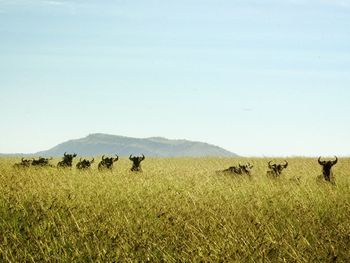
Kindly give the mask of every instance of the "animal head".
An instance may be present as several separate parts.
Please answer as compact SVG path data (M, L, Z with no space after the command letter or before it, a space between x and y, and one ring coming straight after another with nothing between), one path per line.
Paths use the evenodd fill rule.
M71 154L67 154L65 151L64 156L64 158L73 158L77 156L77 154L75 153Z
M32 160L28 159L26 159L22 157L21 162L21 163L26 164L31 164Z
M117 154L116 157L104 157L104 156L103 154L102 159L103 162L111 164L119 160L119 156Z
M91 167L91 164L95 163L94 162L94 157L90 162L89 160L80 158L80 159L76 166L79 169L86 169Z
M330 169L338 162L338 159L335 155L335 160L331 161L333 160L323 161L322 161L320 156L318 159L318 163L325 168Z
M274 174L272 175L279 176L282 172L282 171L288 167L288 163L285 159L285 163L283 164L275 164L277 163L272 164L272 161L269 161L268 164L268 168L270 169L269 174Z
M239 164L237 168L237 166L232 166L226 169L221 171L222 172L235 174L240 175L246 174L249 175L251 174L251 170L253 167L254 166L249 163L245 164Z
M65 151L64 155L63 160L67 162L72 162L72 160L78 155L76 153L72 154L67 154Z
M244 165L239 164L239 167L241 171L241 173L245 173L245 174L249 175L251 174L251 170L253 167L254 166L249 163L245 164L242 164Z
M326 181L331 181L331 169L338 161L338 159L335 155L335 160L322 161L320 156L318 159L318 163L322 166L323 173L323 176Z
M67 154L65 151L63 158L61 159L63 160L58 163L58 167L71 167L72 165L72 163L73 159L78 155L74 153L75 154Z
M133 163L133 165L131 169L133 171L141 171L141 163L145 158L145 157L142 153L142 156L134 156L134 158L131 154L129 157L129 161L130 159Z
M116 157L105 157L103 154L102 159L99 164L99 168L101 169L102 168L107 168L111 169L113 167L113 163L119 160L119 156L117 154Z

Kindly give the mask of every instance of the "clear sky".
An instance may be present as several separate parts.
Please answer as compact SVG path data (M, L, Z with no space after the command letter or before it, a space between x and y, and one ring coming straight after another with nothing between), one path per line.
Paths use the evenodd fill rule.
M78 138L97 132L136 137L164 136L168 138L197 140L215 144L242 155L250 156L323 155L350 155L350 0L143 0L0 0L0 105L1 115L0 138L0 152L34 152L47 149L68 139Z

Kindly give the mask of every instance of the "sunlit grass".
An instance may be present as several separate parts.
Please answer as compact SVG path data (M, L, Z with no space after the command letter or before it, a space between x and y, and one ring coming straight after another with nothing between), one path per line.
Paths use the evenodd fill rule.
M190 158L158 159L147 158L142 164L143 173L130 173L131 162L125 158L116 163L113 172L98 172L96 162L90 171L79 172L75 168L63 170L54 168L32 169L13 169L12 164L19 160L2 158L0 162L0 260L13 262L50 261L80 262L147 261L191 261L284 262L335 262L350 262L350 159L341 159L334 168L336 186L316 180L321 171L316 159L306 158L288 158L289 166L280 179L272 179L265 177L268 159ZM237 163L250 161L254 166L251 178L221 174L215 172Z

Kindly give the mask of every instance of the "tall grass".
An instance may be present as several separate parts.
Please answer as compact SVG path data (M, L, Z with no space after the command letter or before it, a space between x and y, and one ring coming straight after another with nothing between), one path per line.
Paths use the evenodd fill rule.
M62 262L164 261L169 262L181 261L190 262L208 261L219 262L350 262L350 159L341 159L335 167L336 185L315 180L321 171L316 159L302 158L288 158L290 166L279 179L270 179L265 176L267 159L249 159L254 166L251 178L216 173L214 172L247 159L209 158L146 159L143 164L143 173L130 173L130 160L122 159L116 163L113 172L98 172L95 165L90 171L80 172L75 169L60 170L55 168L32 169L13 169L12 164L17 160L2 158L0 162L0 261L11 262L57 261Z

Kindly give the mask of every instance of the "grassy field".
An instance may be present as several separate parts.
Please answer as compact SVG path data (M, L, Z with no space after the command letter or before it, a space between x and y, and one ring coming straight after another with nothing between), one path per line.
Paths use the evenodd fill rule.
M336 186L315 180L322 171L315 158L290 158L288 167L280 179L272 179L265 177L268 159L249 159L254 166L251 178L214 173L216 171L248 160L244 159L213 158L147 159L143 162L143 173L130 173L131 162L124 158L117 162L113 172L98 172L96 162L90 171L80 172L75 169L60 170L53 168L14 170L11 165L19 159L1 158L0 163L0 262L36 262L40 261L75 262L152 261L179 262L350 262L350 159L340 159L334 170L336 177Z

